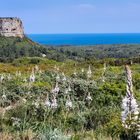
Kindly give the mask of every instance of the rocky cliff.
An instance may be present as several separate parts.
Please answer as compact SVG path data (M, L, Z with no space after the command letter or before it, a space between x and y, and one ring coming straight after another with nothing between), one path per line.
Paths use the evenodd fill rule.
M10 37L18 37L23 38L24 36L24 32L22 22L19 18L15 18L8 17L4 18L0 18L0 34L1 36Z

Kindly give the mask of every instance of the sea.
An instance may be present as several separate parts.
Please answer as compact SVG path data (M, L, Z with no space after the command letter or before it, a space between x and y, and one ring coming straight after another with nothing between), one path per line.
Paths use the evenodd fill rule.
M70 45L79 46L100 45L105 44L103 45L112 44L140 44L140 33L109 33L105 34L106 33L102 34L28 34L27 36L34 41L41 44L46 45L58 46L63 45Z

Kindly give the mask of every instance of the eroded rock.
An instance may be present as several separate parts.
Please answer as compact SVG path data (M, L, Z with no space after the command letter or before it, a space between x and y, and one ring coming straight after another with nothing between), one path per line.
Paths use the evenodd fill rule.
M24 31L23 27L22 22L19 18L15 18L7 17L5 18L0 18L0 34L1 36L10 37L18 37L23 38L24 36Z

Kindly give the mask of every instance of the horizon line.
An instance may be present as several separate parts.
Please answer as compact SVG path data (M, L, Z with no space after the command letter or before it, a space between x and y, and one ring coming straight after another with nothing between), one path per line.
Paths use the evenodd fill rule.
M34 34L46 35L46 34L50 35L53 34L51 35L56 34L140 34L140 32L119 32L121 33L117 32L119 33L115 32L111 32L113 33L25 33L25 35L36 35Z

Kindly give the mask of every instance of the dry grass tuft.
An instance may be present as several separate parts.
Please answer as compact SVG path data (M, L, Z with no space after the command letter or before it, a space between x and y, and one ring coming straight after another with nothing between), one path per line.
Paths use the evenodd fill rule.
M13 140L15 139L11 136L13 135L11 135L7 132L2 132L4 133L0 133L0 140Z

